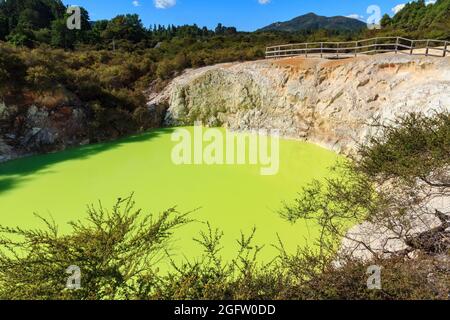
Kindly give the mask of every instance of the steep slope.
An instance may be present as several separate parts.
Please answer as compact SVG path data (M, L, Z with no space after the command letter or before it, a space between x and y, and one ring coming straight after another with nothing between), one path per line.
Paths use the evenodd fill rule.
M327 17L323 16L319 16L313 13L309 13L298 17L286 22L278 22L265 27L258 31L283 31L292 32L306 30L317 30L322 29L340 31L357 31L362 29L367 26L364 22L354 19L341 16Z
M188 71L176 79L160 94L151 98L149 102L149 108L155 108L164 104L169 104L166 120L166 125L191 124L197 119L210 126L222 125L234 130L279 129L283 136L308 140L339 152L349 153L360 143L364 143L368 135L375 134L380 127L371 125L377 121L384 123L412 111L430 113L440 110L450 110L450 58L415 57L403 55L387 54L336 61L296 58L277 60L269 60L232 64L225 64Z

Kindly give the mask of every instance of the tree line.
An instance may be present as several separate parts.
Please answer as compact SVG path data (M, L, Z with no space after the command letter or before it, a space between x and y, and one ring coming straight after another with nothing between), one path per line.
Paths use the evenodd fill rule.
M167 26L155 24L145 27L137 14L119 15L109 20L91 21L88 12L81 7L81 30L69 30L66 25L67 16L66 7L60 0L24 0L4 1L0 2L0 100L11 106L10 117L1 124L2 132L14 132L20 137L17 121L26 116L30 104L57 112L62 108L82 107L86 112L89 139L93 142L107 140L162 124L147 121L152 118L146 107L146 90L159 91L173 78L188 68L197 68L218 63L264 59L266 46L288 43L334 41L348 41L380 35L394 35L449 38L450 0L438 0L434 5L427 5L422 1L410 3L389 21L385 17L382 30L343 31L323 30L305 30L297 32L239 32L234 28L220 24L213 30L195 25Z
M422 0L408 2L392 19L388 14L384 15L381 21L381 25L383 28L383 32L393 33L394 32L411 36L414 38L450 39L450 0L438 0L433 4L423 0Z
M78 44L90 45L98 48L110 45L113 40L124 40L135 44L143 42L149 46L153 46L159 42L169 40L175 37L186 38L206 38L218 35L234 35L238 33L235 27L225 27L220 22L214 30L194 25L177 26L173 25L164 26L155 24L146 28L137 14L129 14L119 15L109 20L91 21L87 9L81 8L81 30L69 30L66 26L68 15L66 6L59 0L18 0L14 1L0 1L0 40L6 41L15 45L30 46L35 46L39 44L46 44L61 48L72 49Z

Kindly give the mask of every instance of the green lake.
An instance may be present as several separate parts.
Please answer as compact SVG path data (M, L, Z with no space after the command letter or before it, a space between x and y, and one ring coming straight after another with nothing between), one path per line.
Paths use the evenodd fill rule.
M104 207L111 207L117 198L127 196L134 192L136 204L146 212L157 213L175 206L183 213L198 208L191 216L198 221L178 230L171 245L171 252L180 257L194 258L201 254L201 247L192 239L207 227L202 222L209 221L213 227L221 229L224 233L222 254L226 258L233 257L238 247L236 239L240 238L241 231L248 235L256 225L256 243L265 245L260 257L266 262L276 254L276 250L270 245L277 244L277 233L289 251L314 239L318 231L313 225L304 222L293 225L281 219L277 211L282 207L283 201L292 201L302 187L315 178L320 179L327 176L329 169L340 156L310 143L280 139L279 170L277 174L269 176L260 175L260 165L175 165L170 157L176 143L170 139L174 129L163 129L109 143L91 145L52 154L28 157L0 165L0 224L6 226L37 227L43 225L32 213L52 218L58 223L62 232L70 231L66 222L86 218L86 206L101 201ZM185 128L192 132L194 128Z

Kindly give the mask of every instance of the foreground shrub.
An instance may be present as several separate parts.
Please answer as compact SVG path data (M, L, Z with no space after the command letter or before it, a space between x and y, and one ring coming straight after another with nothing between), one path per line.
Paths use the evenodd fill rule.
M153 268L163 253L168 241L175 230L189 221L186 214L181 214L171 209L157 216L145 214L140 210L134 209L134 203L131 198L119 199L111 211L104 209L101 205L97 208L89 207L87 223L71 222L72 232L66 235L59 233L57 227L53 222L40 218L47 228L43 230L29 230L1 227L0 276L0 299L121 299L129 297L136 289L141 281L153 273ZM77 290L67 290L66 285L69 275L65 272L71 265L81 268L81 288Z

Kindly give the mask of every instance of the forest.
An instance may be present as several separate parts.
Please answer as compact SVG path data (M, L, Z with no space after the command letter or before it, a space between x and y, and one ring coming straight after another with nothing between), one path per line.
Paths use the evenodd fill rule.
M117 42L117 48L128 50L138 48L154 48L158 43L175 39L173 38L202 40L213 39L219 36L233 39L225 46L232 48L236 43L242 42L242 36L247 36L246 41L255 44L262 42L266 45L272 44L282 40L286 42L315 39L343 38L355 38L371 32L367 30L353 32L349 31L340 32L308 30L301 32L265 32L261 31L252 33L238 32L235 27L225 27L220 22L214 30L209 30L205 27L194 25L177 26L173 25L164 26L156 24L146 27L142 23L138 15L134 14L119 15L109 20L90 21L89 13L81 7L81 30L68 30L65 25L68 16L67 9L61 0L18 0L16 1L0 1L0 40L16 45L34 47L44 44L57 48L79 49L86 45L91 49L113 49L113 42ZM394 33L412 37L450 39L450 0L437 0L433 5L423 0L408 2L404 8L392 17L386 14L381 21L382 29L373 31L380 34Z
M413 38L446 39L448 40L450 36L450 1L446 0L438 0L433 5L423 0L409 2L409 3L392 18L386 14L381 21L382 33L386 33L409 36Z
M0 126L8 128L26 111L31 102L39 107L54 109L65 107L83 106L89 116L89 137L91 141L100 141L147 129L149 116L145 107L146 97L144 92L150 88L154 91L164 87L167 82L186 68L195 68L225 62L263 59L266 46L284 43L292 43L308 41L339 41L357 39L381 35L401 35L411 37L429 37L450 39L450 0L438 0L434 5L426 5L423 0L410 3L392 18L388 16L383 17L381 30L343 31L317 30L307 30L300 32L239 32L234 28L220 24L213 30L195 25L174 26L152 25L146 28L136 14L119 15L109 20L91 21L87 11L81 7L81 30L70 30L66 27L67 9L60 0L18 0L0 2L0 98L7 104L16 106L15 113Z
M305 30L298 32L265 31L249 32L240 32L234 27L220 24L213 30L195 25L165 26L156 24L145 27L137 14L119 15L109 20L91 21L87 11L81 7L81 30L69 30L66 25L68 15L66 6L59 0L17 0L0 2L0 101L10 107L9 116L0 118L0 129L5 132L20 131L22 119L31 105L53 111L64 119L68 109L83 108L87 117L87 129L83 135L92 142L104 141L162 125L146 108L146 91L156 92L187 68L196 68L226 62L234 62L264 59L266 46L288 43L323 41L342 41L390 35L418 38L450 39L450 0L438 0L433 5L421 0L409 3L393 17L385 15L381 21L382 28L378 30L335 31L331 30Z
M31 104L58 113L64 119L67 108L83 108L88 116L85 137L92 142L104 141L162 125L148 120L152 117L146 107L146 90L158 91L171 79L187 68L196 68L217 63L263 59L266 45L287 42L298 42L307 39L348 38L353 36L347 32L324 31L292 33L275 33L271 32L255 33L238 32L235 27L226 27L219 23L214 31L197 25L173 26L153 25L146 29L137 15L120 15L108 21L90 21L88 12L82 8L81 30L69 30L66 26L66 7L58 0L20 0L0 2L0 100L13 107L7 119L0 119L0 129L20 136L20 119L25 116Z

